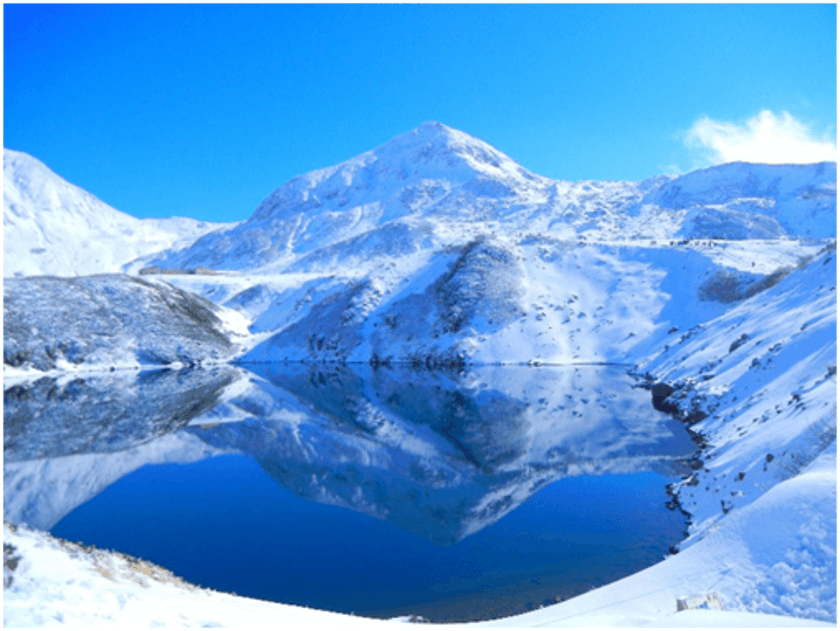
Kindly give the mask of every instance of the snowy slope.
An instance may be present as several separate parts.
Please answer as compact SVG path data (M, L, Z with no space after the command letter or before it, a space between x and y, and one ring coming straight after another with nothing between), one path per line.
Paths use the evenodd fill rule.
M664 400L687 414L698 412L707 417L694 424L693 430L703 435L707 444L704 467L682 482L677 492L682 507L693 515L691 535L683 545L691 545L714 528L730 512L749 504L777 483L795 475L836 441L836 253L832 247L764 292L745 300L719 317L699 325L673 340L665 350L640 363L650 382L664 382L676 389Z
M89 193L67 182L35 158L21 152L4 149L4 277L38 275L69 276L120 271L121 266L138 257L162 250L184 247L202 235L233 224L214 224L181 217L166 219L139 219L113 209Z
M83 368L134 367L179 364L192 365L197 363L229 360L237 354L237 315L204 299L180 290L160 281L149 281L122 275L100 275L74 278L40 277L6 279L4 283L4 374L24 371L75 370Z
M379 267L366 274L331 276L301 309L290 312L288 302L266 302L254 321L253 333L271 331L264 323L274 323L279 330L244 356L244 361L348 361L420 364L430 366L469 363L559 363L604 362L635 363L640 353L663 340L671 329L683 330L717 316L732 306L710 290L718 279L728 279L744 291L758 291L763 278L795 266L800 258L816 253L822 246L790 241L777 242L747 241L674 245L644 241L593 244L549 238L481 238L438 252L379 262ZM284 309L285 319L271 318Z
M721 548L727 536L750 549L751 562L741 569L733 562L729 580L739 608L835 621L836 617L836 253L833 245L811 261L802 264L774 286L739 303L719 317L694 327L640 365L651 381L665 382L676 388L666 401L700 420L693 427L705 440L704 466L674 489L682 507L693 515L689 538L680 547L685 550Z

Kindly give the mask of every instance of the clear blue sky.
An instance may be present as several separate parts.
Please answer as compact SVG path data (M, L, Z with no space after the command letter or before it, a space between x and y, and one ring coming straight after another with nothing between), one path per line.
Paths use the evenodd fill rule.
M33 154L59 174L117 208L140 217L181 215L219 221L245 219L273 189L299 173L341 162L432 119L484 139L534 172L559 179L643 179L677 167L683 171L697 166L682 137L701 116L741 124L763 110L788 113L820 133L836 136L836 6L830 5L4 5L4 146Z

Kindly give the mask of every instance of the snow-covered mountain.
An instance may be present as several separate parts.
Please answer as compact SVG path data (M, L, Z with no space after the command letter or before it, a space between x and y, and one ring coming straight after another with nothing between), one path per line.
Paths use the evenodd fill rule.
M533 174L487 143L439 123L427 123L371 151L336 166L298 176L273 192L244 224L199 239L192 247L158 258L154 264L172 268L208 267L241 270L267 267L274 271L314 271L336 266L341 258L408 254L485 234L513 234L520 232L566 239L582 233L592 239L687 238L757 239L785 236L833 237L836 233L833 220L836 173L835 164L771 166L733 163L679 177L661 176L641 182L561 182Z
M35 158L21 152L4 149L4 277L39 275L69 276L120 271L121 266L141 256L162 250L177 249L191 243L200 236L233 224L215 224L182 217L166 219L138 219L116 210L82 189L64 180Z
M356 508L395 519L405 506L399 491L442 481L456 485L470 497L467 514L453 515L437 536L455 540L504 512L491 502L505 494L519 501L529 488L570 467L625 466L635 445L633 428L610 426L625 402L599 395L606 417L559 423L553 413L575 383L510 380L514 370L479 364L620 363L670 395L656 404L692 426L704 448L696 469L671 491L692 518L691 535L678 554L642 573L517 622L546 624L574 618L603 626L647 619L673 612L675 598L716 589L727 609L836 620L836 195L836 164L794 165L726 164L677 177L664 175L640 182L558 182L529 172L488 144L437 123L428 123L350 161L295 178L272 193L247 222L204 235L189 246L146 255L123 267L129 274L152 264L173 271L202 267L236 272L220 276L171 273L134 285L121 276L43 287L39 278L9 282L6 344L13 352L3 371L20 361L34 368L71 368L74 356L90 369L124 357L134 363L150 336L131 337L132 329L166 333L167 339L150 356L175 361L194 339L192 313L167 308L142 315L151 295L163 292L173 305L192 305L196 294L215 304L211 326L231 342L237 316L249 333L216 357L237 357L262 376L225 399L222 406L197 418L188 453L211 453L226 439L265 463L277 480L303 496L349 506L357 492L340 476L312 480L313 470L362 464L370 492ZM449 437L438 431L439 396L490 398L506 419L487 424L469 413ZM82 474L11 463L33 490ZM584 441L575 461L555 441L594 427L613 449ZM466 382L454 383L442 372L403 379L401 362L416 367L456 366ZM547 408L522 406L518 390L543 390ZM316 367L260 365L279 360L306 361ZM509 487L491 480L498 472L514 473ZM391 480L376 477L387 464L397 473ZM186 357L204 357L205 348L192 347ZM353 371L373 372L363 386ZM295 464L290 470L275 465L284 457ZM120 305L120 326L109 315ZM83 319L73 315L88 302ZM359 362L348 369L332 362Z
M722 313L728 306L721 300L706 300L705 284L726 273L745 286L792 267L836 235L836 167L833 163L776 166L734 163L675 177L662 176L641 182L558 182L529 172L490 145L438 123L428 123L348 162L297 177L273 192L244 224L199 238L192 247L143 261L171 269L203 267L239 271L250 280L172 277L170 281L237 310L250 319L257 347L245 357L250 361L289 360L403 362L428 364L612 361L633 362L633 354L666 329L687 327Z

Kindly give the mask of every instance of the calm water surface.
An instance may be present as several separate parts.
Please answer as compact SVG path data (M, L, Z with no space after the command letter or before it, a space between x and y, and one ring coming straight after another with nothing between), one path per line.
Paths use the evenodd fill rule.
M507 615L576 595L659 562L683 536L685 519L667 508L665 486L685 473L695 449L682 426L652 409L649 396L616 368L481 368L458 374L339 367L329 370L267 365L241 369L146 373L140 378L106 375L63 383L47 380L5 388L5 518L50 530L55 536L122 551L163 565L190 582L251 597L382 617L417 613L435 621L475 620Z

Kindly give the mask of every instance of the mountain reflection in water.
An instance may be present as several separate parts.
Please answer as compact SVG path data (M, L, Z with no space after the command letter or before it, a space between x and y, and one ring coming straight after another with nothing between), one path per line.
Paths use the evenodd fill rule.
M115 542L86 540L86 522L106 523L104 503L117 501L120 487L140 475L148 492L154 478L162 489L174 485L140 469L144 464L197 463L219 454L241 454L254 460L270 479L297 497L375 517L413 535L403 543L395 531L377 537L395 537L390 546L447 546L453 564L461 549L504 545L505 516L514 511L522 518L542 506L529 520L542 528L535 541L577 537L563 522L552 535L552 511L568 521L592 509L571 504L584 501L586 480L613 480L615 475L652 472L673 480L685 473L695 448L683 426L651 408L650 396L617 367L475 367L452 373L359 365L310 367L299 364L263 364L143 375L99 375L60 384L52 380L18 385L5 389L4 506L6 518L107 547ZM256 586L249 592L246 583L222 587L194 568L194 559L180 569L153 555L167 546L122 550L151 559L204 586L233 589L240 594L333 609L391 615L426 612L437 620L460 620L514 612L488 603L501 597L492 589L516 591L523 607L529 589L519 570L483 572L478 582L452 569L446 588L425 586L402 605L386 595L403 589L382 571L382 587L372 584L352 602ZM598 575L584 569L568 590L558 583L562 576L530 583L536 594L573 594L639 569L639 561L616 559ZM648 564L678 541L684 524L674 515L669 530L653 545L645 532ZM217 478L239 461L219 460L198 484L211 495ZM457 614L457 603L485 592L488 601ZM570 573L558 565L555 569L531 568L531 575ZM527 502L549 485L551 501ZM561 554L549 546L534 558ZM131 548L131 534L122 532L119 541ZM377 552L357 550L371 564ZM609 492L594 496L594 502L608 502ZM368 593L379 589L386 593L377 599ZM269 503L256 492L252 502ZM661 506L667 500L662 481Z

